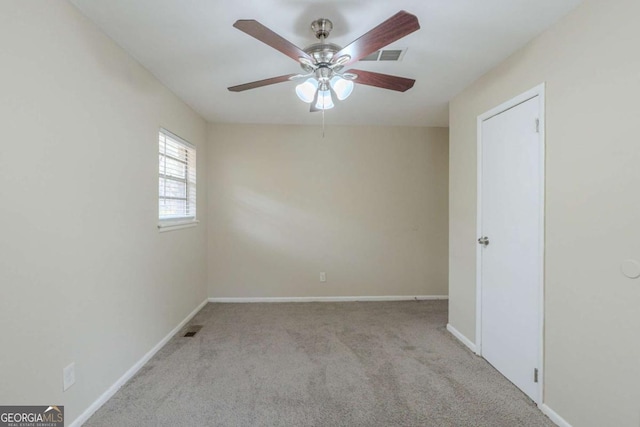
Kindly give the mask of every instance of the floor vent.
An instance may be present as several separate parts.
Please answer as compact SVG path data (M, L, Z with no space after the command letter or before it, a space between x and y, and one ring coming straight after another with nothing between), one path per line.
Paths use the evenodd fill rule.
M361 61L401 61L405 54L407 50L406 48L404 49L389 49L376 51L369 55L359 60Z
M192 325L188 327L187 332L182 336L185 337L191 337L195 336L197 332L199 332L202 327L201 325Z

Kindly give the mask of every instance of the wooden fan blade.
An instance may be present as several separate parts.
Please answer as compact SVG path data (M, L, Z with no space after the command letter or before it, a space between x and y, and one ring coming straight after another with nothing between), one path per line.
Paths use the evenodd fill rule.
M280 76L252 82L230 87L229 86L228 90L234 92L239 92L269 85L283 82L288 81L292 77L297 75L295 74L289 74Z
M288 56L298 62L300 57L305 58L312 62L314 62L312 57L302 50L274 32L257 21L255 20L237 20L233 26L238 29L264 43Z
M358 84L362 84L392 90L402 92L406 91L414 86L415 80L402 77L378 73L354 69L352 69L346 72L356 74L358 77L353 82Z
M344 55L348 55L352 58L345 65L351 64L372 53L398 40L419 29L420 27L417 17L405 11L401 11L396 14L351 43L342 49L334 55L335 59Z

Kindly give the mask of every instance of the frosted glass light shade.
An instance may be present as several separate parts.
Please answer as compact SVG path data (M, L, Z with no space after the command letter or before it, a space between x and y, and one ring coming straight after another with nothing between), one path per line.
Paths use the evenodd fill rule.
M317 80L313 78L309 78L304 82L296 86L296 94L303 102L307 103L311 103L314 99L316 90L317 90L318 84Z
M338 76L334 76L330 81L330 84L335 93L339 101L345 100L352 92L354 87L353 81L344 79Z
M318 109L325 110L330 109L334 107L334 104L332 100L331 94L329 90L320 90L318 94L318 99L315 107Z

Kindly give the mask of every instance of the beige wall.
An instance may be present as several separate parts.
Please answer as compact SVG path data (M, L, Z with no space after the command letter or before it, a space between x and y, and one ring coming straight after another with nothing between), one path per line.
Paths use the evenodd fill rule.
M542 82L547 82L546 258L545 403L574 426L600 426L637 427L640 423L640 341L637 337L640 329L640 280L626 279L619 270L624 259L640 259L640 102L640 56L638 52L640 37L640 3L636 0L588 1L519 52L458 95L450 105L450 323L471 339L475 337L476 163L476 116Z
M94 401L206 298L206 215L199 227L160 234L157 229L157 131L161 125L197 144L200 157L200 213L206 208L204 171L206 123L65 1L6 1L0 3L0 115L3 135L0 144L0 292L0 324L3 330L0 357L0 404L65 404L67 425ZM74 360L76 364L76 385L62 393L62 368Z
M319 114L317 126L211 125L208 164L209 177L209 296L214 297L298 297L321 296L447 295L447 256L448 130L444 128L362 127L329 127L323 140ZM320 271L327 273L327 283L319 283ZM330 123L332 114L339 114L337 109L326 114Z

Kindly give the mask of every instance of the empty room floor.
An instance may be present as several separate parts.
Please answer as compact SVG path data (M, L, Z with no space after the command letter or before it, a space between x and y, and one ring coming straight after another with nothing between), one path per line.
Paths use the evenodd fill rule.
M482 359L474 355L446 331L447 301L409 301L397 302L285 303L247 304L207 304L189 323L203 327L194 337L183 337L187 327L162 349L87 422L85 426L436 426L553 426L532 401Z

